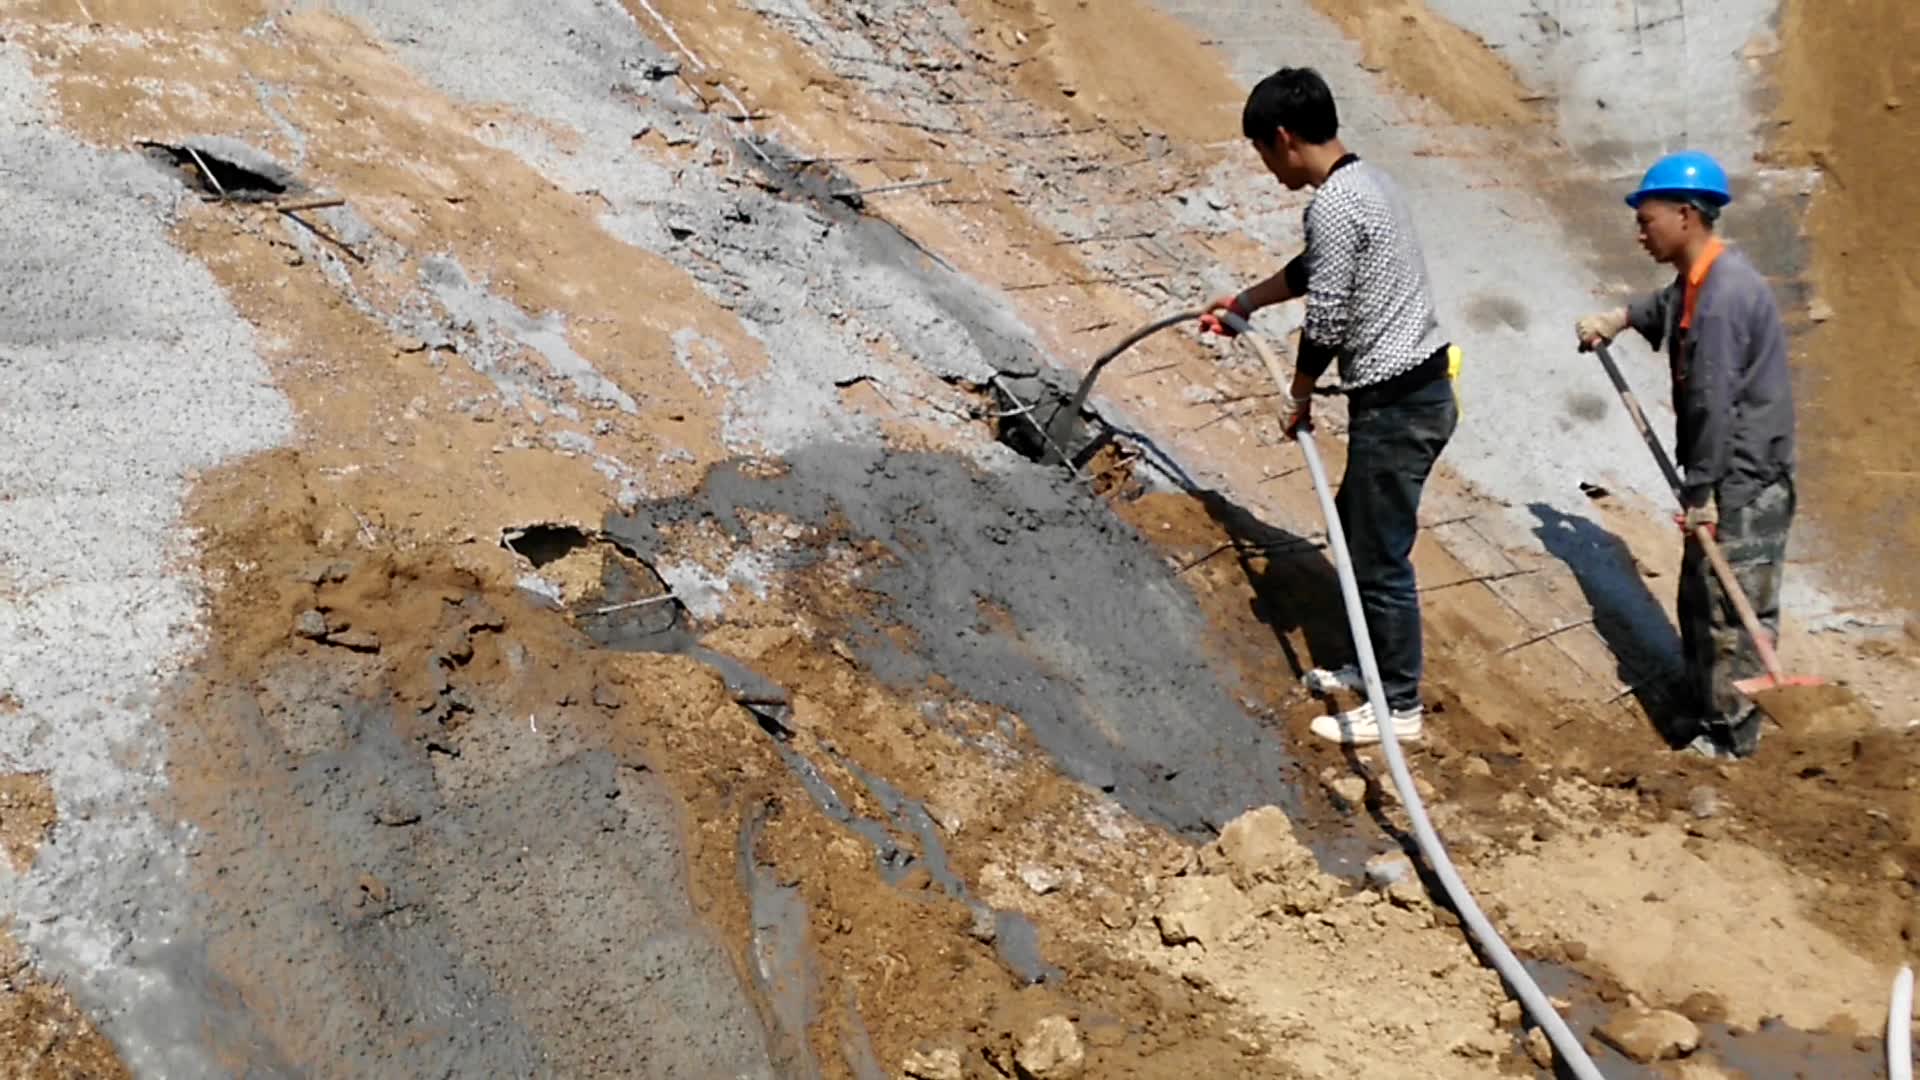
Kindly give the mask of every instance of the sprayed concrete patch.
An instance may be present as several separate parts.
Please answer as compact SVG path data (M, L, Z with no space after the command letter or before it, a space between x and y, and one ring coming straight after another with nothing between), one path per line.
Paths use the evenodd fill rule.
M58 843L42 848L30 873L0 879L0 903L41 972L59 979L96 1016L135 1072L187 1076L215 1073L203 1041L218 1022L187 918L190 905L181 882L186 838L148 808L165 786L166 742L150 718L150 697L196 640L196 581L183 570L176 529L185 488L195 471L279 443L290 430L290 414L255 353L251 329L233 313L208 273L169 244L167 230L183 190L138 154L91 151L50 126L23 52L0 44L0 161L37 163L32 171L0 170L0 333L0 442L8 447L0 472L0 574L13 583L0 605L0 680L20 705L0 728L0 758L47 779L62 823Z
M476 368L494 380L509 401L517 403L522 392L512 376L501 370L511 354L529 348L542 357L553 377L567 381L580 397L595 404L617 408L629 414L639 411L635 399L599 372L568 343L564 322L555 312L537 318L487 291L482 285L471 280L458 262L445 256L425 259L422 271L424 283L448 315L450 325L469 329L472 345L463 351Z
M874 545L885 554L862 564L856 583L874 602L853 628L858 655L884 682L923 692L937 675L964 697L1006 710L1017 717L1068 775L1111 795L1132 812L1189 835L1207 835L1248 807L1265 804L1298 807L1289 757L1243 708L1202 651L1207 624L1191 599L1142 539L1087 493L1060 485L1057 472L1022 466L988 474L955 457L844 446L815 446L791 454L777 476L731 464L714 469L694 496L642 505L632 516L610 518L606 531L649 558L661 552L661 528L709 518L744 540L743 512L777 512L839 534L852 546ZM904 628L913 644L904 647L888 631Z
M923 378L983 381L997 371L1035 369L1039 354L1030 331L1000 296L942 264L893 226L826 196L823 183L798 184L787 154L752 126L703 112L672 75L679 67L619 5L569 0L534 11L500 0L456 10L383 0L351 0L340 9L367 21L424 79L459 100L511 106L531 122L501 126L485 136L569 190L592 194L603 207L599 222L612 237L678 265L767 349L768 370L749 379L730 374L723 355L695 361L692 337L676 341L685 363L706 386L725 391L728 444L785 452L822 437L873 437L876 423L841 406L840 388L884 374L899 378L881 359L886 352L912 358ZM636 133L668 133L670 144L698 142L713 154L711 163L685 167L655 152ZM951 419L912 395L897 395L901 413L940 424ZM566 131L566 146L551 136Z
M608 734L615 693L592 668L592 645L547 612L519 602L510 576L484 577L428 559L404 563L358 551L311 552L280 531L234 537L222 530L209 542L231 556L237 539L270 567L223 591L212 613L220 650L172 694L173 781L168 808L196 825L194 935L240 1011L223 1052L254 1070L291 1075L628 1075L638 1062L657 1075L785 1076L769 1058L763 1029L723 940L696 915L689 893L687 829L672 791L646 760ZM209 487L253 497L277 486L267 469L231 472ZM254 515L269 530L285 521L269 508Z

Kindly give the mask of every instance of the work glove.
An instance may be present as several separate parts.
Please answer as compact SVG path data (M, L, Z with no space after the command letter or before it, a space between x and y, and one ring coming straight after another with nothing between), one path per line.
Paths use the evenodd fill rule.
M1238 331L1228 325L1216 312L1225 311L1230 312L1242 319L1251 319L1251 310L1243 303L1238 294L1218 299L1209 304L1206 312L1201 316L1200 321L1203 331L1225 337L1237 336Z
M1583 317L1576 322L1576 332L1582 351L1587 351L1598 345L1608 344L1629 326L1629 317L1627 309L1622 307L1608 311Z
M1676 522L1688 537L1693 537L1702 526L1706 527L1710 535L1717 539L1717 526L1718 522L1717 501L1712 494L1708 494L1703 502L1698 505L1688 506L1683 513L1675 516Z
M1281 410L1284 417L1284 432L1289 439L1296 439L1299 430L1312 430L1311 412L1312 404L1311 394L1303 397L1295 397L1288 393L1281 398Z

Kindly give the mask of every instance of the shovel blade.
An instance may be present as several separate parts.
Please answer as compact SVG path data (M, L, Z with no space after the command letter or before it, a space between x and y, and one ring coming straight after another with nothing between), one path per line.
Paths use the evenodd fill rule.
M1733 685L1738 692L1749 696L1766 691L1794 687L1815 687L1827 685L1825 680L1814 676L1791 676L1776 680L1770 676L1761 676L1753 678L1735 681Z

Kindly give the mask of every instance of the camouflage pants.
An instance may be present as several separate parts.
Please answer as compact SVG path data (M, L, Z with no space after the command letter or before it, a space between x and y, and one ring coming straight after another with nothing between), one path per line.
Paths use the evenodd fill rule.
M1679 585L1678 610L1693 715L1699 718L1703 731L1747 753L1758 736L1759 718L1753 703L1735 690L1734 682L1765 674L1765 668L1701 545L1690 538L1686 543ZM1762 489L1748 504L1721 512L1717 541L1765 631L1777 639L1780 601L1789 530L1797 501L1791 477L1785 477Z

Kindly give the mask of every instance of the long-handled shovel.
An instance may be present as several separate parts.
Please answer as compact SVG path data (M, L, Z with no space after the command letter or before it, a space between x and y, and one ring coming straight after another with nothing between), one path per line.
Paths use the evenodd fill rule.
M1779 663L1771 635L1761 626L1752 606L1709 527L1701 525L1694 534L1726 592L1767 671L1767 676L1736 681L1733 686L1742 693L1751 696L1760 691L1795 686L1820 686L1824 680L1809 676L1785 677ZM1677 500L1685 504L1681 477L1604 343L1594 349L1638 430L1659 464Z

